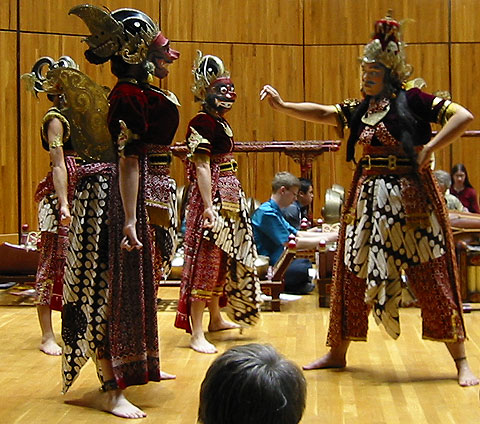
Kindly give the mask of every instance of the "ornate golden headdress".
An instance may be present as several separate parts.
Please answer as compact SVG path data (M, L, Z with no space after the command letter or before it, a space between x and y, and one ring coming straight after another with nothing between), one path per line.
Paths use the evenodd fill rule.
M83 40L88 44L89 48L85 53L86 58L92 63L99 64L106 62L114 55L119 55L127 64L139 64L146 60L149 47L160 32L158 25L146 14L136 9L124 8L111 12L89 4L74 6L68 13L79 16L85 23L92 34Z
M31 72L21 75L21 80L25 82L27 91L37 94L41 92L45 92L49 94L54 94L61 93L60 87L58 87L54 84L47 77L48 72L54 69L61 68L65 68L78 69L78 66L72 58L68 56L61 56L57 62L51 57L46 56L38 59L33 66Z
M107 115L109 106L108 99L108 94L110 90L106 87L100 86L79 70L74 60L68 56L62 56L57 62L49 57L43 57L37 60L30 73L22 74L21 79L27 83L27 90L34 93L43 92L50 94L63 94L67 105L62 108L62 112L67 118L70 124L71 138L76 153L88 162L112 162L116 160L116 154L107 124Z
M213 82L220 78L230 78L230 73L225 68L222 60L216 56L210 55L203 55L201 51L197 49L197 56L194 62L192 71L194 78L194 83L191 88L196 100L204 102L206 97L206 90Z
M391 73L402 82L406 81L413 71L413 67L406 63L405 44L401 40L401 24L391 17L392 10L389 10L385 18L376 21L374 33L370 42L365 45L362 58L362 63L370 63L377 62L382 64L393 72Z

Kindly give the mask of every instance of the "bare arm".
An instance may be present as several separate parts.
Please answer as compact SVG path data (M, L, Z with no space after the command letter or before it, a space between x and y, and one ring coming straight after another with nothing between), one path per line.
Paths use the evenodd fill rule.
M260 99L262 100L266 98L272 108L295 118L312 122L336 126L338 125L336 110L334 106L307 102L301 102L297 103L291 102L285 102L281 97L276 89L269 85L265 85L260 92Z
M338 237L338 233L336 232L316 233L304 231L299 231L296 236L297 244L297 249L303 250L308 249L314 249L323 241L327 243L336 241Z
M121 247L129 250L142 248L142 244L137 236L136 229L136 214L139 180L139 164L138 157L134 156L124 156L119 158L119 183L120 191L125 217L123 232L125 236L121 243Z
M461 228L476 229L480 229L480 214L473 213L467 212L453 211L449 211L449 216L452 227Z
M461 136L466 129L468 125L473 119L473 115L466 109L461 106L457 106L458 108L454 115L450 118L442 129L425 145L423 150L418 154L418 163L420 167L428 166L431 154L435 151L449 145L456 139Z
M54 117L49 123L47 133L48 141L50 146L49 151L52 169L53 183L58 200L58 205L60 217L60 224L66 226L70 225L71 220L71 216L68 203L68 176L62 147L57 145L57 140L63 140L63 126L60 120Z
M205 228L212 228L215 222L215 213L213 210L212 198L211 181L211 172L210 165L208 161L199 161L195 162L197 178L197 182L205 209L203 215Z

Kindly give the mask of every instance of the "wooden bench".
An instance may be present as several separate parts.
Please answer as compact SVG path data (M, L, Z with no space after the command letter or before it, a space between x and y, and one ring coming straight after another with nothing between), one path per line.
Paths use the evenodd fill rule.
M13 244L5 242L5 243L0 244L0 283L8 283L12 282L19 283L34 283L39 259L39 252L35 249L26 249L25 246Z

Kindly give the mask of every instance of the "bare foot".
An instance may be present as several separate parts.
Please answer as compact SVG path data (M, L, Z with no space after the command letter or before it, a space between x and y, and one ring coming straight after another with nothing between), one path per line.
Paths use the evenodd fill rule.
M176 375L170 374L166 372L162 371L160 371L160 379L163 380L171 380L176 379Z
M128 401L125 397L121 388L116 390L112 390L105 393L104 394L102 409L107 412L109 412L118 417L134 419L139 418L143 418L147 416L146 413Z
M456 361L456 365L458 373L458 381L459 385L463 387L474 386L479 384L479 380L473 373L470 368L467 359L461 359L463 360Z
M326 354L320 358L302 367L305 370L323 369L334 368L346 368L346 360L344 356L336 357L331 351Z
M242 328L238 324L221 319L221 320L213 322L213 321L210 322L208 327L208 331L210 332L214 332L226 330Z
M42 342L39 346L40 351L48 355L56 356L60 356L62 353L62 348L58 345L54 339L47 339L46 341L42 340Z
M217 349L214 345L207 341L203 333L202 334L198 336L194 336L192 335L190 343L190 347L194 350L200 353L205 353L210 354L217 353Z

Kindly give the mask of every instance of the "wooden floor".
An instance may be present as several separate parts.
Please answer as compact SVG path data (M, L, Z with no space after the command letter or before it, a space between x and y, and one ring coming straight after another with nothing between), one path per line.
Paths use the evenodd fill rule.
M353 343L349 352L347 369L343 371L328 370L307 372L308 390L307 408L302 423L336 424L341 423L369 424L422 423L460 423L467 424L480 422L479 387L461 388L456 384L454 366L443 344L421 340L419 311L415 309L403 309L401 315L402 335L396 343L371 321L368 343ZM95 409L92 402L99 389L93 365L88 364L68 394L60 394L60 358L47 356L38 351L39 331L34 306L0 306L0 424L39 423L117 423L126 421ZM127 397L149 414L143 423L181 424L195 424L198 404L198 390L206 370L215 356L198 354L188 349L188 335L173 327L174 311L159 312L163 370L177 374L177 380L151 384L127 389ZM284 305L281 313L264 312L262 321L256 328L245 331L242 335L234 331L209 336L221 352L231 346L251 342L263 342L272 344L285 355L299 364L303 364L323 354L329 310L317 308L315 295L309 295ZM480 312L473 312L465 316L470 339L466 346L470 363L475 372L480 373ZM160 295L163 299L176 299L178 289L162 287ZM54 313L55 330L60 331L60 318L58 313Z

